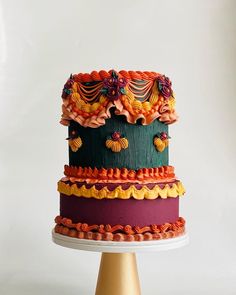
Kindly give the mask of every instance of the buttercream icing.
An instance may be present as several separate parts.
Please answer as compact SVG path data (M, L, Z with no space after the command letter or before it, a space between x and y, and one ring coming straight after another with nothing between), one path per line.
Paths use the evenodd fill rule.
M63 194L69 196L73 195L80 197L101 199L105 198L109 199L113 199L117 198L122 199L128 199L132 197L139 200L146 199L155 199L159 197L165 199L169 197L175 198L181 196L185 193L185 189L180 181L176 181L175 183L171 184L165 184L162 186L159 184L153 184L152 188L148 187L148 185L142 185L142 188L137 188L134 184L130 184L128 188L123 189L121 184L117 186L111 191L108 189L108 184L100 189L96 189L96 185L90 185L89 187L84 183L73 183L69 182L69 183L62 181L58 181L58 191Z
M134 124L140 119L143 125L147 125L151 123L156 119L167 124L171 124L177 120L177 116L174 109L174 95L171 87L171 83L169 79L163 75L153 72L146 72L124 71L116 72L112 70L108 72L103 71L86 74L71 75L64 87L62 97L63 101L62 110L62 117L61 124L68 125L69 120L73 120L86 127L96 128L105 124L105 120L111 117L110 110L114 106L116 115L124 115L129 123Z
M54 230L57 233L75 238L96 240L119 241L143 241L164 239L176 237L183 234L185 231L185 220L181 217L174 223L166 223L162 225L154 225L146 226L141 228L137 226L132 227L128 225L123 226L121 225L110 226L109 224L105 225L91 225L80 223L75 224L69 219L58 216L55 219L56 225Z
M120 169L118 168L112 168L106 169L104 168L100 169L88 167L77 167L65 165L64 168L64 173L66 177L62 179L65 181L69 180L72 182L81 182L85 181L87 183L140 183L147 183L170 182L176 180L173 166L164 166L152 168L143 168L136 170L129 169L125 168Z

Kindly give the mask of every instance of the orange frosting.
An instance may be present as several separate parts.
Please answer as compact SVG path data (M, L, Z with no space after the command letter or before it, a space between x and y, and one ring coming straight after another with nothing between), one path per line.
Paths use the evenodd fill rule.
M87 73L81 73L73 75L73 79L77 82L81 82L82 83L87 82L100 81L110 77L110 73L104 70L102 70L98 72L96 71L91 72L91 74ZM151 72L145 71L144 72L138 71L128 71L122 70L120 71L119 72L120 76L127 79L131 79L136 80L134 79L141 80L150 80L156 78L159 74L155 72Z
M167 124L174 123L177 119L177 115L174 108L174 103L175 101L174 94L168 99L164 99L163 95L158 89L156 79L162 75L154 72L126 71L120 71L117 73L119 77L124 79L128 82L124 89L124 93L117 99L112 102L107 96L102 93L104 79L111 77L112 71L107 72L102 70L98 72L94 71L90 74L75 74L70 78L71 84L68 96L63 96L62 115L61 123L66 126L70 120L74 120L84 127L98 128L100 126L105 124L105 120L111 117L110 109L115 106L115 115L124 115L129 123L135 124L139 118L144 126L152 123L156 118ZM142 86L137 82L138 81L142 81ZM87 84L90 82L94 82L96 83Z
M143 168L136 170L130 170L126 168L118 169L120 168L111 168L107 169L103 168L100 169L88 167L76 167L65 165L64 168L64 173L67 178L63 178L63 181L69 180L73 182L82 182L84 181L88 183L125 183L129 182L136 183L148 183L169 182L175 180L174 166L166 166L151 168Z
M97 240L118 241L139 241L156 240L177 237L185 232L185 220L180 216L177 221L173 223L166 223L162 225L154 225L146 226L141 228L137 226L133 227L129 225L117 225L113 226L109 225L89 225L85 223L72 223L71 219L64 218L61 216L57 216L55 219L56 224L55 228L55 232L61 234L76 238L85 239Z

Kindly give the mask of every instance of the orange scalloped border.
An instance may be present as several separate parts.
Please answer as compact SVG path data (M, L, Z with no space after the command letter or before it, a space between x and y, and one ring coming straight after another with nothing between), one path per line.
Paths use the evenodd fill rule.
M185 231L185 221L183 217L179 217L177 221L173 223L166 223L162 225L154 225L146 226L141 228L137 226L132 227L129 225L124 226L120 225L110 226L112 225L89 225L85 223L72 223L71 219L64 218L58 215L55 219L56 225L54 229L56 233L64 235L75 238L84 239L94 240L117 241L142 241L159 240L163 239L172 238L182 235Z
M65 165L64 168L64 174L68 179L68 180L81 182L85 181L88 183L125 183L129 182L142 183L152 183L165 182L169 182L175 180L174 166L166 166L151 168L142 168L137 170L133 170L125 168L120 169L118 168L111 168L107 169L103 168L100 169L88 167L77 167Z

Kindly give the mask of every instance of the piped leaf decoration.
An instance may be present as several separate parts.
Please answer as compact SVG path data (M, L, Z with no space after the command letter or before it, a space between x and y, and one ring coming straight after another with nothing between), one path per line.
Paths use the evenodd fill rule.
M112 152L119 152L123 149L127 149L129 144L127 139L125 137L121 137L121 134L118 132L114 132L111 137L112 138L107 139L105 144L107 148L112 150Z
M80 147L81 149L82 144L82 140L80 136L79 136L77 131L73 130L70 133L69 137L67 139L70 147L73 152L77 152Z
M75 152L76 152L81 148L82 144L82 139L79 137L78 137L74 139L69 139L69 145L72 151Z
M119 142L121 146L121 148L125 149L128 148L128 140L125 138L121 138L120 137Z
M160 133L158 133L154 138L154 143L155 147L158 152L163 152L165 149L169 144L169 139L170 137L166 134L168 133L162 132Z

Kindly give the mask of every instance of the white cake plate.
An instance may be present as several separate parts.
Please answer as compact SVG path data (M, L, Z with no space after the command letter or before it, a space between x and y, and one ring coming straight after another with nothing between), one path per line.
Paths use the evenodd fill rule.
M57 233L53 230L52 235L53 242L61 246L74 249L99 252L103 252L102 253L95 295L141 295L140 283L139 282L135 253L140 252L161 251L175 249L187 245L189 241L188 233L178 237L169 239L152 241L138 242L123 242L103 241L99 241L83 239L79 239L65 236Z
M61 246L74 249L81 250L97 252L116 253L132 253L143 252L158 251L169 250L177 248L182 247L188 244L189 240L188 234L185 234L179 237L161 240L156 240L140 242L125 242L103 241L99 241L84 239L79 239L66 236L56 233L53 229L52 236L53 242Z

